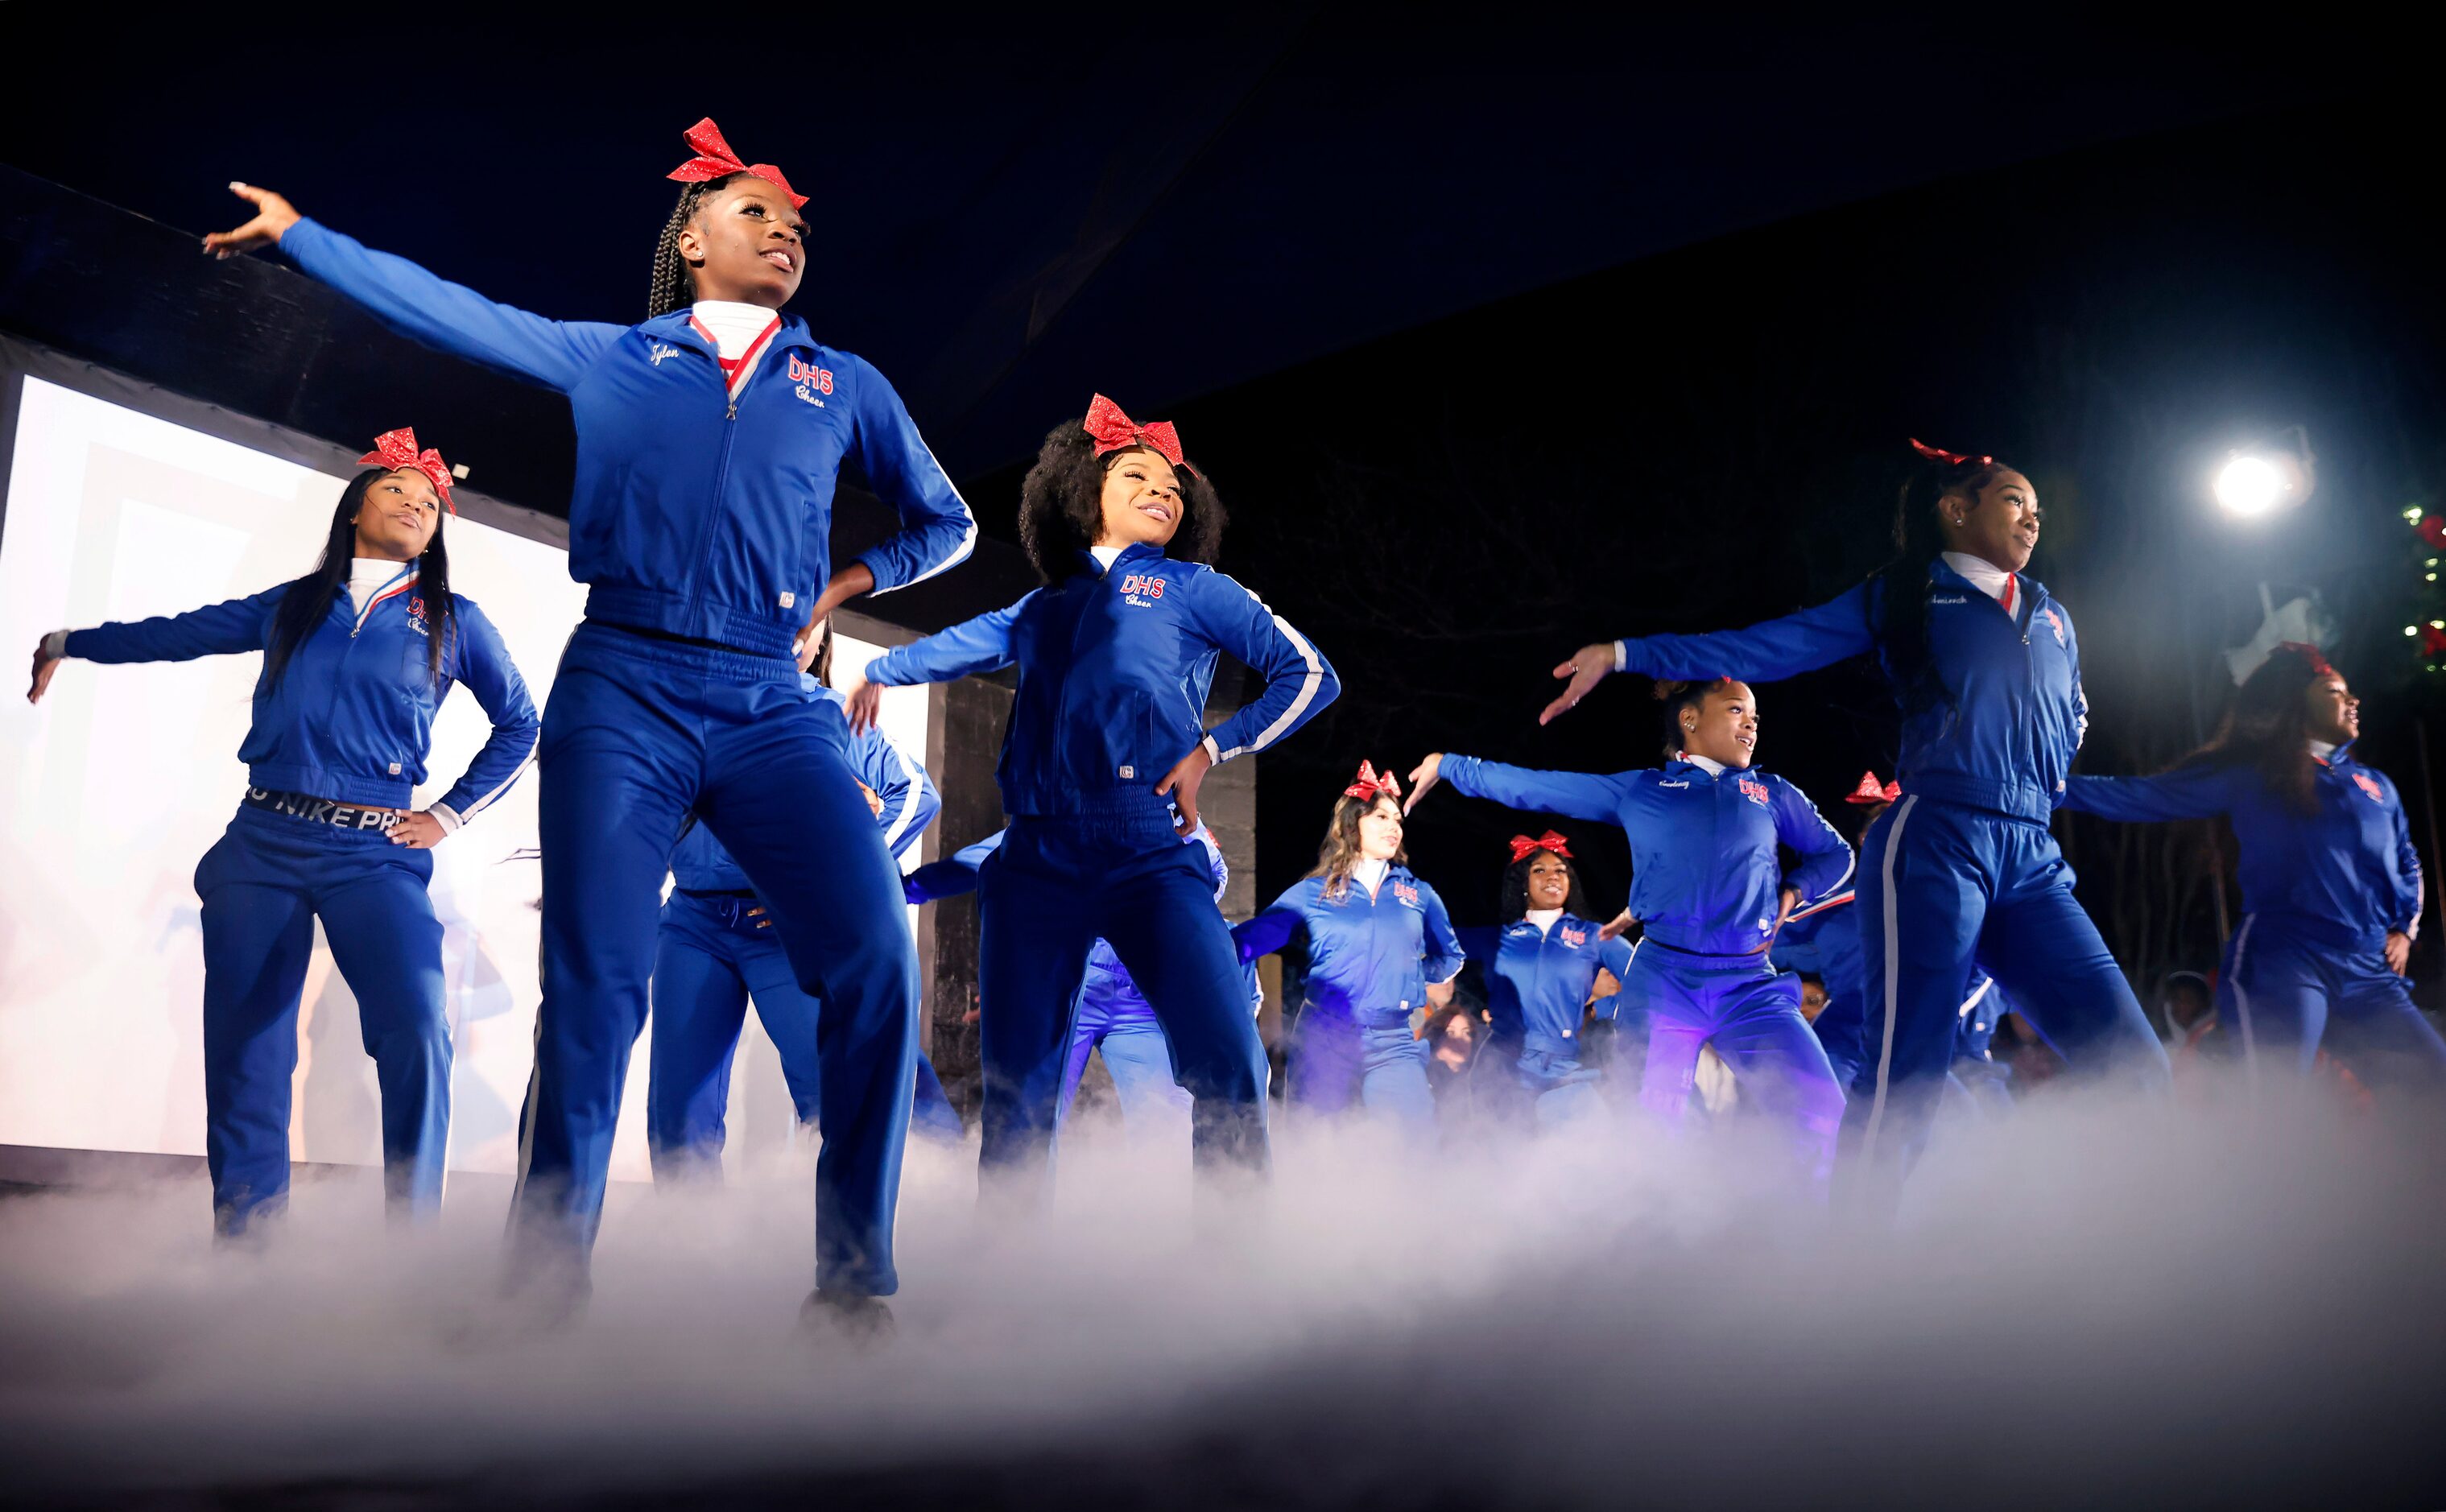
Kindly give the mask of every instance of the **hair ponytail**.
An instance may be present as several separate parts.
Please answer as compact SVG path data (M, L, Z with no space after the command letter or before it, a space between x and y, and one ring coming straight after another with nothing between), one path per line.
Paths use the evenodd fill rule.
M1929 568L1943 552L1943 537L1937 526L1936 508L1944 497L1961 495L1974 500L2006 466L1989 457L1952 455L1919 446L1920 458L1899 490L1891 530L1896 555L1871 576L1867 609L1881 667L1908 713L1930 696L1926 583Z
M1654 684L1653 695L1663 706L1664 752L1668 760L1683 754L1689 732L1681 725L1681 715L1686 709L1699 709L1709 694L1730 685L1731 678L1721 676L1713 679L1694 681L1665 681Z

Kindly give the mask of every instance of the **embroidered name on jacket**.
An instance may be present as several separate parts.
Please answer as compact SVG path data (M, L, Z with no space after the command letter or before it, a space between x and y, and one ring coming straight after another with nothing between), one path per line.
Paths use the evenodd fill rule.
M1126 576L1120 584L1120 593L1131 603L1142 606L1152 600L1163 598L1165 580L1162 576L1139 574L1133 574Z

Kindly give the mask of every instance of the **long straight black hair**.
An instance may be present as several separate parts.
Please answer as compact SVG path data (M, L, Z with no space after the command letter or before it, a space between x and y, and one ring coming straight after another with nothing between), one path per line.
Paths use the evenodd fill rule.
M276 688L297 649L324 620L349 576L355 553L356 521L371 484L394 470L378 466L363 470L345 488L335 505L322 558L312 571L292 582L279 604L266 652L266 686ZM424 602L429 629L427 657L431 679L438 685L447 652L446 640L456 633L455 602L448 582L448 559L442 519L438 515L432 538L417 562L419 577L416 593Z
M2336 673L2316 649L2286 642L2279 646L2240 687L2235 701L2210 742L2178 764L2179 767L2248 765L2255 769L2270 793L2298 814L2317 814L2316 762L2308 749L2308 690Z
M1930 567L1944 550L1935 512L1942 498L1958 494L1973 501L2008 465L1992 458L1966 457L1956 461L1922 456L1899 491L1891 528L1895 557L1871 576L1867 608L1881 667L1908 713L1933 698L1938 691L1929 683L1929 658L1927 632L1927 578Z

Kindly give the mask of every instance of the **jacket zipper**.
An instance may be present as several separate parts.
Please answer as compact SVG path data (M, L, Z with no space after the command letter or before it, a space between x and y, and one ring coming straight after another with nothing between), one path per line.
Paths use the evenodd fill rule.
M705 584L710 574L711 546L722 509L729 460L736 435L737 396L730 393L717 360L714 376L718 387L723 389L725 407L724 427L712 482L712 490L701 526L697 553L697 571L686 601L691 624L704 600Z

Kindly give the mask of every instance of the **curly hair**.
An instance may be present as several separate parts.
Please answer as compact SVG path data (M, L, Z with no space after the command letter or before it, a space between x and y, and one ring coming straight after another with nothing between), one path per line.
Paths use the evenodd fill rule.
M1126 447L1099 456L1082 420L1066 420L1049 432L1022 485L1018 526L1024 550L1046 582L1058 581L1069 573L1075 554L1090 547L1102 530L1101 499L1104 477L1112 466L1139 448ZM1206 474L1186 464L1176 470L1183 515L1165 555L1176 560L1211 564L1217 556L1227 515Z
M2269 791L2298 814L2317 814L2316 763L2308 752L2308 691L2336 672L2314 649L2288 644L2278 647L2240 687L2234 704L2209 743L2178 764L2178 767L2248 765L2255 768Z
M1538 850L1508 864L1502 879L1499 919L1506 926L1524 918L1529 910L1528 879L1530 868L1539 856L1552 853ZM1575 866L1568 858L1559 858L1567 871L1568 888L1564 908L1566 913L1583 919L1594 918Z
M1732 685L1730 677L1698 681L1662 681L1654 685L1653 695L1663 705L1664 751L1668 761L1682 753L1686 745L1687 733L1680 725L1680 715L1685 709L1699 709L1709 694Z
M1337 798L1317 864L1307 876L1325 879L1324 898L1338 901L1346 894L1351 874L1361 856L1360 821L1380 803L1393 803L1398 812L1400 801L1382 793L1366 800L1345 794ZM1406 844L1397 849L1391 860L1396 864L1407 864Z
M741 176L735 172L717 179L687 183L683 188L660 236L654 255L647 318L651 319L690 307L695 301L694 282L688 265L679 250L679 238L706 197Z

